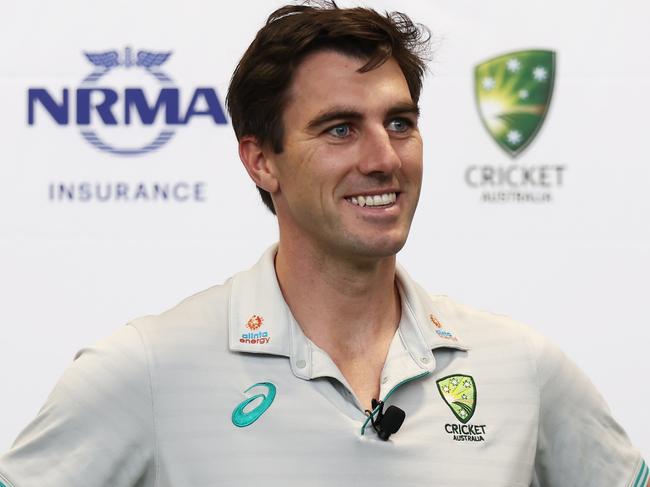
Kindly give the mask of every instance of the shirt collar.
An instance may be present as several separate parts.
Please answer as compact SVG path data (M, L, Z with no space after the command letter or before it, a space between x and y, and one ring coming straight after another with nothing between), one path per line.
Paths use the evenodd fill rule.
M232 278L229 305L229 347L232 351L278 355L290 358L292 370L296 376L307 379L314 378L314 364L322 353L304 334L292 315L282 295L275 272L274 260L277 249L277 243L266 251L255 266L248 270L237 274ZM453 325L437 308L427 293L409 277L402 267L398 265L395 271L402 300L403 314L407 313L410 319L400 321L400 332L405 345L413 357L421 357L440 347L468 350L454 330Z
M396 275L402 296L402 306L409 310L418 331L421 335L429 350L445 347L468 351L470 347L456 332L454 324L454 318L445 314L443 310L439 308L426 290L410 278L407 272L397 263L396 270Z

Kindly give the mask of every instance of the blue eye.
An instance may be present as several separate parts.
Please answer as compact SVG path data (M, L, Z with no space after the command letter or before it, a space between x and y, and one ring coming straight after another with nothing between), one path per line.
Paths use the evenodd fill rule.
M344 138L350 135L350 126L347 124L342 124L331 128L328 131L329 134L339 138Z
M408 120L403 118L397 118L390 121L388 125L389 130L397 132L404 132L408 130L413 124Z

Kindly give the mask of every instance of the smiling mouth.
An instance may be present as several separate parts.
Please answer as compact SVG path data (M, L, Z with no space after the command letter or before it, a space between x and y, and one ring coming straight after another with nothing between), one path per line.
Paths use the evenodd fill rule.
M397 198L397 193L393 192L386 193L375 195L360 195L348 197L345 198L347 201L356 206L367 207L385 207L392 206L395 202Z

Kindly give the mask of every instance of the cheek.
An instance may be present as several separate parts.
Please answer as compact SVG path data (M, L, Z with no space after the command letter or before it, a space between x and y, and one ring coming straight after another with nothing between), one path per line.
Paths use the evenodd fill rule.
M303 166L301 179L304 184L308 184L312 190L318 192L323 198L325 203L333 195L335 196L347 174L355 167L359 154L359 149L353 144L344 145L326 144L322 144L311 151Z
M355 166L359 157L360 149L359 144L322 144L312 153L312 169L314 173L318 173L320 178L324 181L335 179L337 174L342 174L351 167Z
M282 159L278 165L278 172L280 184L280 189L289 205L299 210L313 206L313 200L319 198L320 184L328 171L322 171L323 164L319 156L318 148L307 145L295 144L286 147Z
M399 156L402 162L402 170L414 179L421 179L423 168L423 150L421 141L418 139L404 141L404 143L398 148Z

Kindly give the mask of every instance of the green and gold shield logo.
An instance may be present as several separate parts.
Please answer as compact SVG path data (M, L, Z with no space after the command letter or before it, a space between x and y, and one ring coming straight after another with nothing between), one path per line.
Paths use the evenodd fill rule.
M476 387L473 377L466 375L452 375L441 379L436 382L439 391L442 397L458 420L466 424L474 414L476 406Z
M532 141L543 124L551 100L555 75L555 52L545 50L525 50L502 55L479 64L475 69L475 90L478 109L482 122L495 141L512 157L519 155Z

